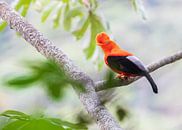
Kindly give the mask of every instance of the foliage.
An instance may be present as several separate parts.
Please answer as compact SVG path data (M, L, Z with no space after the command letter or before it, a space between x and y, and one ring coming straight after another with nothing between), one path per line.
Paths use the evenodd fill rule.
M139 12L143 19L144 20L148 19L147 18L143 4L142 0L130 0L131 4L136 12Z
M18 76L12 76L9 78L5 79L5 84L8 86L15 88L24 88L28 87L33 86L33 83L40 83L42 87L43 85L47 91L48 94L54 99L59 99L63 97L64 95L66 85L67 86L70 84L74 84L80 91L84 91L84 87L82 87L82 85L75 81L71 80L67 77L63 71L55 62L51 60L41 61L42 60L38 61L34 60L36 61L28 61L25 63L25 67L30 71L28 73L22 74Z
M88 115L88 114L83 111L81 111L81 112L77 114L76 120L81 123L83 123L87 125L89 125L93 123L93 121L91 117L89 116Z
M26 16L27 13L31 3L33 0L19 0L16 5L15 8L15 10L19 11L20 10L21 10L21 14L22 16Z
M95 0L90 0L88 4L84 1L80 0L71 1L73 0L62 0L58 1L44 0L18 0L16 4L15 5L15 9L20 12L22 16L26 16L28 9L32 3L36 10L42 14L41 21L44 22L51 16L53 16L53 28L58 28L61 24L64 28L67 31L71 32L76 38L78 40L82 39L87 31L90 32L90 40L87 47L83 50L85 54L87 59L90 59L93 55L96 49L95 38L97 33L101 32L106 30L103 23L101 19L96 13L95 11L97 7L97 1ZM0 26L0 30L3 30L6 26L7 25L4 21ZM101 67L101 63L104 64L100 61L98 65L100 69ZM96 56L99 57L99 56L100 55Z
M119 120L119 121L123 121L128 115L128 111L121 106L118 106L116 109L116 114Z
M108 89L113 87L110 87L115 85L112 85L119 81L115 80L112 80L116 78L116 77L113 71L108 71L105 76L106 84L106 85L108 88Z
M81 124L75 124L65 121L62 120L57 118L50 118L42 116L38 116L28 115L24 113L17 111L13 110L9 110L0 114L1 119L3 117L9 118L8 123L3 126L2 130L87 130L87 127L85 125Z
M6 27L7 26L7 22L2 21L4 22L0 23L0 31L4 30Z
M95 38L97 33L104 31L106 31L105 25L102 19L98 14L97 12L98 4L97 0L17 0L17 1L14 6L15 10L19 11L20 12L22 16L26 16L31 4L33 5L36 10L42 14L41 20L43 23L47 21L49 17L52 17L53 27L54 28L58 28L61 24L65 30L71 32L73 36L75 36L77 40L82 40L88 31L90 39L88 42L88 46L83 50L85 54L87 59L91 59L92 58L94 54L97 54L97 56L94 56L95 60L93 60L97 65L99 69L101 69L103 65L103 63L101 59L101 55L98 53L94 53L98 50L96 50ZM130 0L131 3L134 8L135 11L139 11L144 19L146 18L141 0ZM2 22L0 26L0 31L4 30L7 25L7 23L6 22Z
M99 33L106 30L103 23L101 18L96 14L97 2L96 0L88 0L88 3L86 3L86 1L79 0L73 1L69 0L65 0L60 2L59 0L58 2L52 1L48 1L47 4L49 5L48 8L45 8L40 11L42 14L42 22L45 22L50 15L51 13L55 13L53 20L53 27L55 28L59 27L60 24L63 25L64 29L67 31L72 32L72 33L76 38L77 40L81 40L86 34L88 31L90 34L90 40L87 47L84 49L84 53L85 53L87 59L89 59L93 57L94 53L96 50L95 38L97 34L98 33ZM97 67L101 68L102 65L100 65L101 63L103 64L100 59L99 66ZM96 58L97 60L100 58ZM96 56L99 57L99 55Z

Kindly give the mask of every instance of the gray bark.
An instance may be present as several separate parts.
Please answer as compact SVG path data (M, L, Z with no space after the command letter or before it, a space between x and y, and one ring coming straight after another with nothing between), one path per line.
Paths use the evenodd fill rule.
M0 18L1 18L9 24L10 28L16 31L29 43L34 47L36 48L38 52L39 52L46 57L55 61L59 64L61 68L63 68L66 74L72 79L81 83L85 87L86 91L87 92L80 92L75 86L74 88L78 95L80 100L81 101L88 112L93 118L97 123L102 130L122 130L119 125L104 106L102 105L98 96L94 89L95 85L92 79L87 75L83 72L76 66L73 63L62 51L62 50L53 45L51 41L47 39L27 21L23 18L16 12L6 3L2 1L0 1Z

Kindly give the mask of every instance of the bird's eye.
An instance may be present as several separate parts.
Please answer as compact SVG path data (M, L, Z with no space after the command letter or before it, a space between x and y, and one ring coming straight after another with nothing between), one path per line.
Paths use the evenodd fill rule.
M107 40L103 43L108 44L109 44L109 42L111 41Z

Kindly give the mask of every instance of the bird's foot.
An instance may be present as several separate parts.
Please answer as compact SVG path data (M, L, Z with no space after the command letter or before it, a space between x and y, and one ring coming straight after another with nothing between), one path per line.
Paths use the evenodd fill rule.
M115 78L118 78L122 80L127 80L129 78L125 75L123 74L119 74L115 76L117 77Z

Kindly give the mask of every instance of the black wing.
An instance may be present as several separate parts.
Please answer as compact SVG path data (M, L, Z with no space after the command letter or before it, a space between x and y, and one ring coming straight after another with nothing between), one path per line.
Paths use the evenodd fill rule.
M154 93L158 93L158 89L157 86L145 67L144 65L137 57L133 56L108 56L107 61L109 66L112 68L126 73L139 75L141 76L145 76L147 78L151 85Z
M107 61L109 66L114 69L127 73L131 74L142 75L147 72L147 70L144 66L142 62L136 57L134 56L108 56Z

